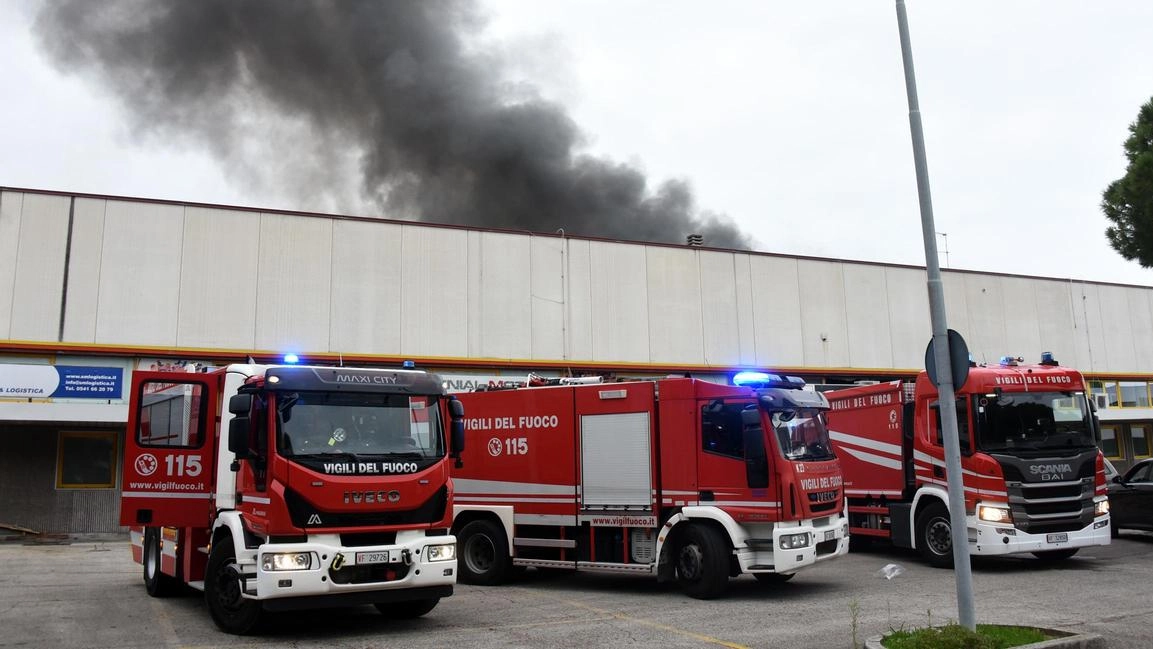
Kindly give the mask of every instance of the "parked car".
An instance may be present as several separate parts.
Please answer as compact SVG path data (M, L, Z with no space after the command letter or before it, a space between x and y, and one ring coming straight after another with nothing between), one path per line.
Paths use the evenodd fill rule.
M1123 475L1113 477L1108 484L1108 492L1112 522L1111 530L1115 536L1119 529L1132 529L1153 531L1153 458L1138 461ZM1106 472L1111 467L1106 460Z

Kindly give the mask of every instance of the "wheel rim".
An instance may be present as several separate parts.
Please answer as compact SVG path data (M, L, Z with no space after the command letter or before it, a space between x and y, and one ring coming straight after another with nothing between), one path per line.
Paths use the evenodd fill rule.
M934 554L941 555L946 555L951 553L951 527L949 521L940 517L934 517L929 523L926 529L925 538L927 546Z
M695 581L700 579L702 571L703 554L700 548L695 544L686 544L681 550L679 558L678 567L679 572L682 578L688 581Z
M243 603L240 582L232 568L235 564L235 560L229 560L223 564L217 572L216 600L225 611L238 611Z
M486 536L477 534L469 538L464 552L465 560L470 571L477 574L485 573L492 569L495 562L496 553L493 541Z

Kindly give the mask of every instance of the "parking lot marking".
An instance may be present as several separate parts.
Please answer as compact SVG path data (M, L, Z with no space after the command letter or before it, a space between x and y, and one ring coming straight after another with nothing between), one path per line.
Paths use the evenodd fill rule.
M728 641L646 619L636 617L623 613L595 607L576 600L568 599L534 591L534 596L544 596L567 605L582 609L615 619L645 626L687 637L707 643L721 646L731 649L750 649L748 646Z

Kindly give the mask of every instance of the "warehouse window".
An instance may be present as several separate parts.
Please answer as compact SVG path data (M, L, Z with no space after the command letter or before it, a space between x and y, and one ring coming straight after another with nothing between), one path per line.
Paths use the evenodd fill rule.
M115 488L117 479L118 435L115 431L87 432L63 431L59 433L56 486L60 489L100 489Z
M1134 459L1141 459L1151 456L1150 438L1147 424L1130 424L1130 437Z
M1118 437L1118 425L1101 425L1101 434L1100 451L1108 458L1114 460L1119 460L1124 459L1123 454Z
M1150 402L1148 388L1148 383L1144 382L1120 382L1121 402L1121 407L1150 407Z

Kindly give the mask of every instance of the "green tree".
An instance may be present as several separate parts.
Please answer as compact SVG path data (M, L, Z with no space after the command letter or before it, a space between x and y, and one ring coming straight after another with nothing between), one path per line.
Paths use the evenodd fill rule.
M1106 217L1114 224L1107 228L1106 235L1112 247L1128 260L1136 260L1143 268L1153 267L1153 98L1141 107L1136 120L1129 127L1130 135L1123 145L1128 162L1125 175L1110 184L1103 193L1102 209Z

